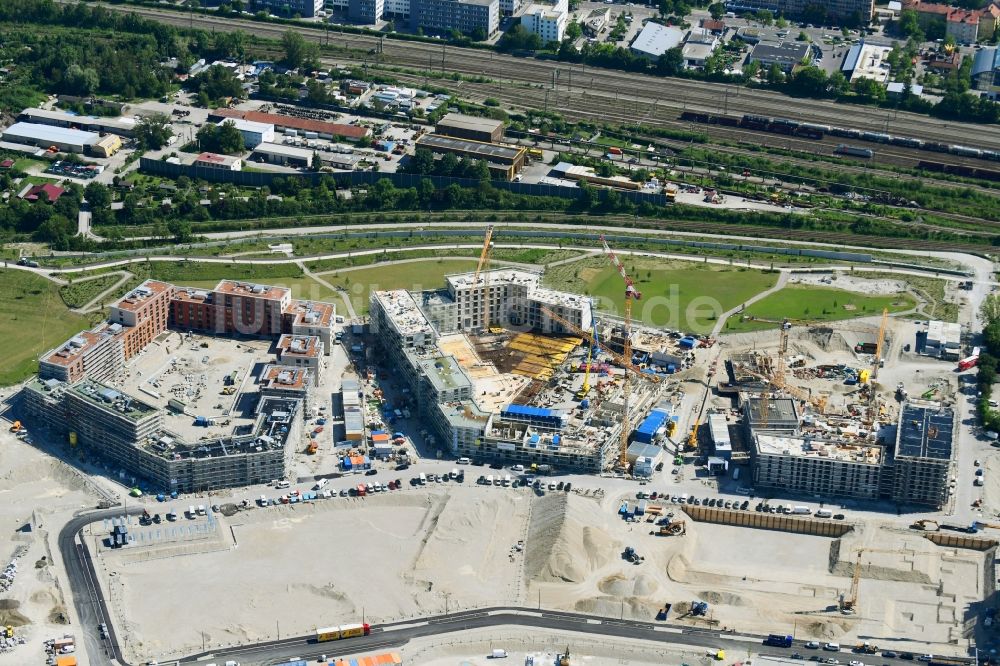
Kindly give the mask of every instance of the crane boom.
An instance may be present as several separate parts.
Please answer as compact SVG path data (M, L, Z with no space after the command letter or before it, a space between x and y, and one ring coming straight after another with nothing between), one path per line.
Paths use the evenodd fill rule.
M872 382L877 378L879 369L881 365L885 336L888 324L888 309L884 307L883 311L876 345L875 359L874 357L871 378Z
M494 225L489 225L486 230L484 243L474 276L473 285L478 286L480 275L485 267L487 269L484 278L484 282L483 293L481 299L482 306L481 321L481 327L484 332L488 332L490 315L490 304L489 263L492 247L492 238L494 229Z
M604 250L618 271L625 284L624 317L624 333L623 354L626 360L624 369L622 428L620 438L619 467L624 470L627 466L627 452L630 429L629 403L631 389L629 372L632 357L631 348L631 313L633 300L641 299L641 294L636 288L622 263L607 243L605 236L601 234L600 239Z

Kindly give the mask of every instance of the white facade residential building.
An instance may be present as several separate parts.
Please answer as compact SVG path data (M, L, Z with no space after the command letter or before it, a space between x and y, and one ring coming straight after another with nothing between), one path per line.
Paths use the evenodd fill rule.
M527 31L539 35L543 43L562 41L564 37L569 15L568 6L568 0L558 0L554 5L532 4L521 18L521 24Z

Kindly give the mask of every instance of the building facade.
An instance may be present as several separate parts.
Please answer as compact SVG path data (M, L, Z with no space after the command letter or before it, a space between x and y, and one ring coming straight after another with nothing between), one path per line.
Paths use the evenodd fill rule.
M412 30L422 29L428 32L445 32L456 30L467 35L482 31L486 38L492 37L499 29L499 0L411 0L410 25Z
M569 17L568 0L557 0L554 5L532 4L521 17L521 24L527 31L539 36L543 44L551 42L561 42L564 36Z
M352 21L365 24L372 24L377 23L382 20L385 13L386 13L385 0L348 0L348 18Z
M809 6L816 4L808 0L727 0L725 3L727 10L744 12L748 11L769 10L775 14L791 18L797 17L803 14ZM860 22L868 23L874 15L874 0L831 0L822 4L828 19L846 19L857 18Z
M253 0L248 4L253 11L264 10L283 16L293 16L297 14L304 18L312 18L316 16L319 11L323 9L324 0Z

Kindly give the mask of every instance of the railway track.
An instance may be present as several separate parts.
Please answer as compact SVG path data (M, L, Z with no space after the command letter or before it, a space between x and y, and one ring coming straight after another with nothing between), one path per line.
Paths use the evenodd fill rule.
M549 87L556 94L583 91L592 103L611 109L632 103L653 107L650 121L674 120L682 109L716 112L720 109L733 113L758 113L793 118L800 121L839 124L879 132L886 130L931 141L960 142L1000 150L1000 128L944 121L916 114L790 97L774 92L723 84L629 73L540 59L517 58L487 50L381 38L377 36L340 33L333 30L296 27L299 33L315 42L351 49L377 50L381 43L381 53L372 54L373 62L420 68L427 68ZM128 11L180 27L197 26L210 30L234 31L240 29L257 36L278 39L288 27L238 19L183 13L131 5L102 5L111 10Z

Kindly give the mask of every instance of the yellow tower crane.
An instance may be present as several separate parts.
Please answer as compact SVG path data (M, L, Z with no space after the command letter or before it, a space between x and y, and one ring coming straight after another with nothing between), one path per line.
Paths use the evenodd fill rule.
M637 289L622 263L609 246L603 233L600 238L605 252L618 271L624 282L625 288L624 315L624 334L623 355L626 360L624 371L622 427L619 457L619 467L623 469L627 468L627 452L630 429L629 401L631 388L630 389L631 345L631 337L632 333L631 322L632 301L641 299L641 294Z
M493 245L492 240L494 229L494 225L489 225L486 230L483 247L481 253L474 276L473 285L478 288L480 274L486 269L484 276L484 289L481 297L482 307L481 320L482 322L481 329L484 333L489 331L490 315L490 276L489 267L490 257Z

